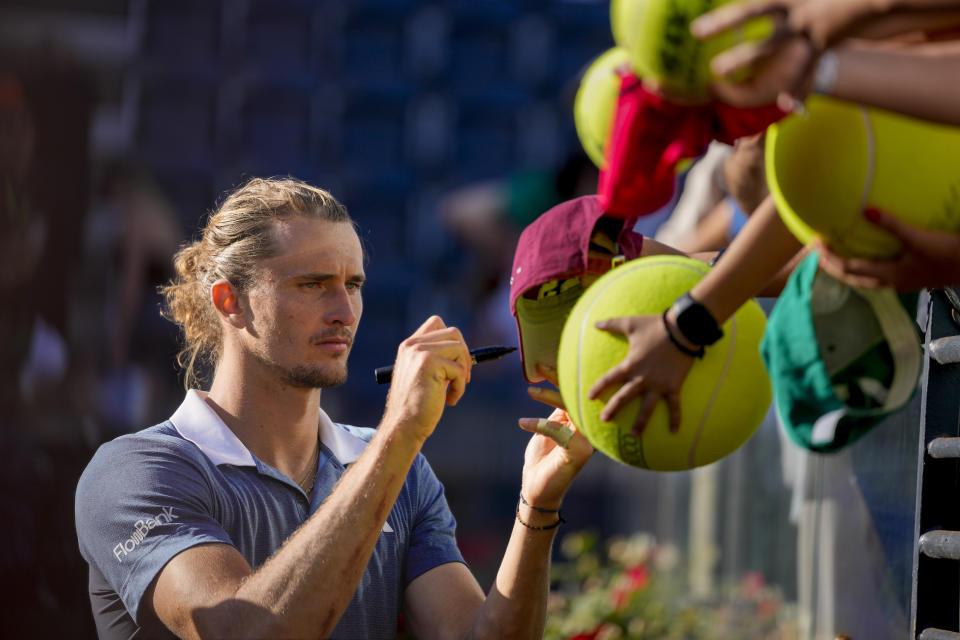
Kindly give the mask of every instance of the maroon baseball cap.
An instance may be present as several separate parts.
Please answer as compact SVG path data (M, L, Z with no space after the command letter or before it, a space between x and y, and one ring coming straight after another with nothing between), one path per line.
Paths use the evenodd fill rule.
M555 367L563 324L586 285L581 277L591 275L602 275L621 262L640 257L644 236L631 230L637 220L605 217L597 195L588 195L561 203L542 214L522 232L518 242L511 273L510 308L517 322L519 340L525 378L532 383L543 379L535 367L538 362Z

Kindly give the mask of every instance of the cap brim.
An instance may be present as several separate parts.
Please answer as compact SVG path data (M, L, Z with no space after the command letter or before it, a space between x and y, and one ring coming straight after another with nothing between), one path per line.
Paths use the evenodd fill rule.
M817 257L814 253L795 270L769 318L763 347L764 357L773 382L778 415L794 441L802 446L821 451L835 450L863 434L888 414L904 406L914 394L922 365L922 356L916 324L893 290L874 290L848 286L817 269Z
M539 299L518 298L516 302L516 316L524 375L528 382L535 383L544 379L537 369L538 362L553 368L557 368L557 356L563 327L571 311L583 292L583 287L577 286L557 294Z

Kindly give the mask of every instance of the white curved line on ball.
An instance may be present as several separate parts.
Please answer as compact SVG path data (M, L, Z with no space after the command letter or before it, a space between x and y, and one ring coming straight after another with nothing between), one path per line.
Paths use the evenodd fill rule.
M688 454L688 462L690 467L694 467L694 461L696 450L706 423L710 416L714 403L718 396L722 385L726 378L731 365L736 346L737 323L736 319L736 315L731 317L731 327L730 334L731 340L725 364L721 375L716 383L709 402L702 416Z

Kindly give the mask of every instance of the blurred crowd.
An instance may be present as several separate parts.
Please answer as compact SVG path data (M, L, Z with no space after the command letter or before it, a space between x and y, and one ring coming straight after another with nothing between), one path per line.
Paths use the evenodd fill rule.
M97 96L93 77L66 54L47 51L4 55L0 67L0 168L3 271L0 281L5 299L0 316L3 331L0 439L7 460L0 472L0 514L11 526L6 527L0 565L5 584L18 587L5 590L6 632L25 637L40 625L63 637L89 628L85 590L86 571L72 535L73 487L95 448L103 441L160 419L179 393L174 361L176 334L160 316L156 286L169 279L172 255L183 236L179 215L142 166L125 157L93 166L88 142L92 107Z

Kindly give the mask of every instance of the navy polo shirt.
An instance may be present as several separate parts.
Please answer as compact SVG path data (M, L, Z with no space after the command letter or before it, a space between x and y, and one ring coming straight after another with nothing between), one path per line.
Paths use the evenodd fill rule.
M359 456L376 431L333 423L321 409L319 417L320 456L312 501L289 477L254 457L204 400L205 393L191 390L170 420L136 433L120 437L100 447L80 478L76 495L76 522L80 551L89 565L89 590L96 625L101 638L174 637L166 630L139 626L138 617L142 595L167 562L182 551L202 543L223 543L235 546L255 571L324 501L349 464ZM455 542L455 521L447 505L441 485L424 457L418 454L381 533L362 580L331 638L394 638L405 587L417 576L440 564L464 561Z

